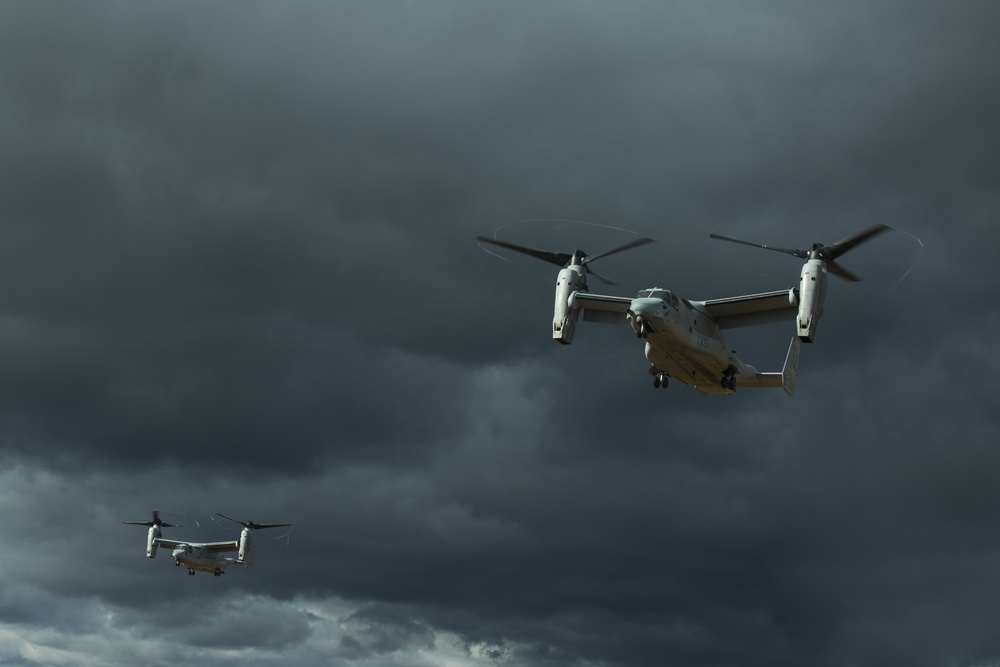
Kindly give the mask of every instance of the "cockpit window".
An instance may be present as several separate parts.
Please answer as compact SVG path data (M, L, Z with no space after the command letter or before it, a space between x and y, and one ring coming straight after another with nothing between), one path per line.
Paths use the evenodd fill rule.
M651 289L642 290L637 293L636 298L655 298L662 299L666 304L675 308L679 307L679 299L669 291L664 289L655 288Z

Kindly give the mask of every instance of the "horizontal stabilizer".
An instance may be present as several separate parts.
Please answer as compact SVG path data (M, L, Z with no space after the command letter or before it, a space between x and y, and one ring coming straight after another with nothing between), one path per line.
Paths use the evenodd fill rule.
M788 395L793 396L796 390L797 382L797 370L801 343L798 337L794 337L791 342L787 353L782 372L771 372L759 373L745 381L739 381L740 386L768 388L783 388Z

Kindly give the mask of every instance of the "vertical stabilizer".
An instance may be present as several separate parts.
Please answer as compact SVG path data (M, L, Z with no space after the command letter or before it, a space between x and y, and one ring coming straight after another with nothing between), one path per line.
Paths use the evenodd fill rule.
M791 341L781 375L782 379L782 387L788 395L793 396L795 392L797 384L797 370L801 345L801 340L797 337L793 337Z

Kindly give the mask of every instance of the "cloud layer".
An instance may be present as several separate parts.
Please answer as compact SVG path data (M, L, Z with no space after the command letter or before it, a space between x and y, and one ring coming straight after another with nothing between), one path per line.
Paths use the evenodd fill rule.
M0 661L28 665L602 665L975 665L997 659L997 433L994 391L1000 296L995 265L1000 101L995 9L990 5L885 2L815 6L784 2L594 3L187 3L9 4L0 9L0 397ZM798 395L753 391L707 398L682 385L654 392L640 346L629 330L584 322L569 348L549 342L554 267L477 247L480 233L553 250L600 252L641 233L659 242L600 262L617 295L659 285L696 300L789 287L798 277L790 258L708 240L710 230L781 246L829 243L878 222L898 228L842 260L867 281L833 284L817 342L803 349ZM233 531L208 519L215 511L257 522L291 521L293 533L276 541L261 532L253 570L187 578L166 556L145 560L142 529L119 522L145 520L154 507L176 518L172 539L232 539ZM778 369L792 331L783 325L731 332L728 342L759 369Z

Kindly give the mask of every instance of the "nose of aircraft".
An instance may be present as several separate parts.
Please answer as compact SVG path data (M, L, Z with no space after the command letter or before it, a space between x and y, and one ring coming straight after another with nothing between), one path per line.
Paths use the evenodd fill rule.
M641 328L643 320L640 315L630 308L627 313L626 319L637 335L641 335Z
M657 315L656 309L660 300L645 298L638 298L633 300L627 313L627 320L637 335L642 335L644 328L644 323L648 329L648 322Z

